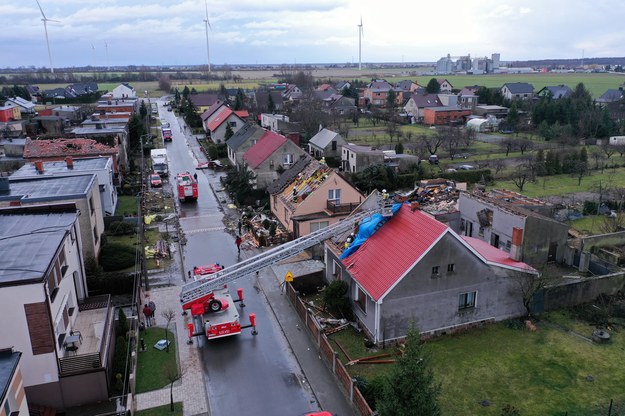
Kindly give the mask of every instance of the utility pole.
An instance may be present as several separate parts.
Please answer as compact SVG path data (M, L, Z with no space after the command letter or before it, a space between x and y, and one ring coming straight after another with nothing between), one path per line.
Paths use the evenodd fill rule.
M147 136L143 134L140 138L141 168L141 187L139 204L140 232L140 247L141 273L146 292L150 290L149 282L147 274L147 265L145 255L145 220L144 216L145 212L144 195L144 187L146 186L146 182L144 173L145 169L143 138Z

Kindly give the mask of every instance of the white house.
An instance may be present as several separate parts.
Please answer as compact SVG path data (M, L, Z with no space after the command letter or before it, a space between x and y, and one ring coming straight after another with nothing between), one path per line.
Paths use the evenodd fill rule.
M132 86L127 83L123 83L111 90L112 98L115 99L136 98L136 91Z
M83 263L80 229L78 225L80 211L72 204L0 209L0 311L2 315L0 322L0 349L12 347L23 353L21 363L24 386L29 402L54 408L60 413L69 407L108 399L111 360L114 347L114 315L108 295L97 300L99 306L94 306L95 299L87 299L86 278ZM88 303L92 306L83 308Z

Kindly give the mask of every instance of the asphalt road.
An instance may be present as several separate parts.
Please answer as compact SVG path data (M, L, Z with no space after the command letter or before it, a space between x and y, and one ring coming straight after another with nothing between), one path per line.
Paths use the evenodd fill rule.
M240 311L242 325L248 324L248 313L256 313L258 335L254 336L248 328L240 335L209 341L202 337L197 337L197 344L201 351L211 416L232 415L266 415L286 416L301 415L319 409L315 397L304 376L264 296L252 279L242 278L230 284L231 293L240 287L244 290L246 307ZM220 205L210 187L209 182L218 183L217 174L211 170L195 170L197 162L185 138L185 130L172 112L168 112L159 101L160 116L170 122L174 140L166 144L169 160L171 183L175 183L175 174L182 171L196 172L198 176L199 198L197 202L179 204L179 221L186 238L183 254L184 270L190 270L193 266L212 263L231 265L239 260L233 236L226 230Z

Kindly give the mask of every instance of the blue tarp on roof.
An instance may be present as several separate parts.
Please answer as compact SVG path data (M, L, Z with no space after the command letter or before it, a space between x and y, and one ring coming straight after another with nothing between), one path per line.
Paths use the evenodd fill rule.
M340 257L341 260L349 256L358 250L359 247L370 237L387 221L393 217L384 217L379 212L362 220L358 228L358 232L350 246L344 251ZM402 203L397 203L392 205L391 211L394 216L397 213L401 207Z

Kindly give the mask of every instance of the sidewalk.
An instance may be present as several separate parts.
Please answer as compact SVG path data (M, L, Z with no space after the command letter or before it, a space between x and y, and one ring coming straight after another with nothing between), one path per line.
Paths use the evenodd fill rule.
M143 294L142 298L146 303L150 300L154 301L158 309L155 319L157 326L161 327L164 323L164 319L158 312L169 309L176 310L175 327L170 328L176 337L179 365L185 370L182 379L174 383L173 394L174 402L183 401L184 416L208 415L208 403L200 354L195 341L191 345L187 344L187 324L192 322L190 315L182 316L179 302L180 286L171 286L173 287L157 288ZM170 390L167 386L158 390L138 394L135 396L136 410L141 410L170 404Z

